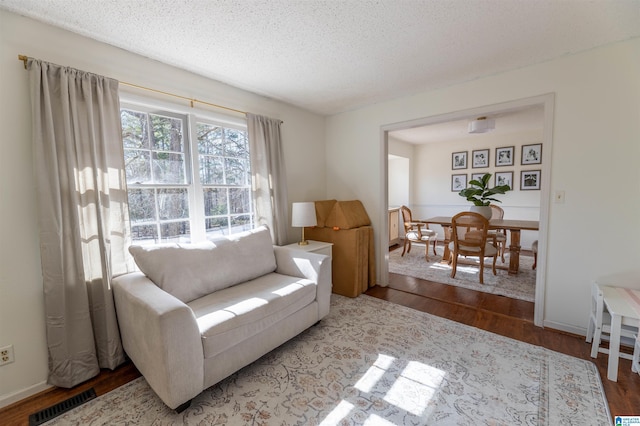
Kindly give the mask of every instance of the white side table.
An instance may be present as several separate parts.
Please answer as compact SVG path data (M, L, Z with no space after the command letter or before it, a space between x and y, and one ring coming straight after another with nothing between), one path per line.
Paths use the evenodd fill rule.
M332 249L333 243L324 242L311 240L307 240L309 244L305 245L299 245L298 243L294 243L282 246L289 249L300 250L326 255L332 258Z
M600 286L603 296L603 300L611 316L610 348L609 349L607 378L612 381L617 381L621 333L622 325L629 325L635 327L640 327L640 290L630 289L611 286Z

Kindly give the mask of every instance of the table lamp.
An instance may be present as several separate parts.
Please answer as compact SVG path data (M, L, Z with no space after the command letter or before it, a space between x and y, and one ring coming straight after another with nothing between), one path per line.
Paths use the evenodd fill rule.
M316 226L317 222L314 202L297 202L292 204L292 227L302 227L302 238L298 245L306 245L309 243L305 240L304 233L304 227L309 226Z

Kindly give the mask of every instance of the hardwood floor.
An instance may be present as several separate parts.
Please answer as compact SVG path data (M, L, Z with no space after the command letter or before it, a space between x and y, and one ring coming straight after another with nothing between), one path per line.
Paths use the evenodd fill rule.
M601 353L596 360L590 359L590 345L584 341L584 337L553 330L540 328L533 325L533 303L508 298L390 273L390 287L375 286L365 294L482 329L580 358L593 361L598 367L612 416L619 415L640 415L640 375L631 372L630 360L620 359L618 383L606 380L607 356ZM72 389L68 390L58 388L46 391L0 410L0 425L28 425L29 415L80 393L94 386L97 395L102 395L138 377L139 373L130 362L113 371L105 370L97 377Z
M32 414L66 400L93 387L98 396L105 394L112 390L129 382L140 376L140 374L132 363L127 362L113 371L109 370L102 370L98 376L71 389L56 388L52 388L1 409L0 410L0 425L7 426L24 426L29 425L29 416Z

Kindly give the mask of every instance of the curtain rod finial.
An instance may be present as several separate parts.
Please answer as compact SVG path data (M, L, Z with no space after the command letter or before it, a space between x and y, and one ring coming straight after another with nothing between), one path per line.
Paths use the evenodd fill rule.
M27 65L28 57L24 55L18 55L18 59L24 62L24 68L27 69Z

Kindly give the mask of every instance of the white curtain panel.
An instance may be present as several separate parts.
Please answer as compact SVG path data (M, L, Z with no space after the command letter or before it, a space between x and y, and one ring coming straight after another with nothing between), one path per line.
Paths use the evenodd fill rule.
M253 197L258 225L267 225L271 231L272 239L276 245L287 244L288 212L286 173L282 148L280 127L282 122L279 120L247 113L248 133L250 144Z
M111 277L132 269L125 248L128 244L128 213L117 81L100 76L30 58L28 62L31 95L34 166L37 177L41 256L45 302L47 339L49 358L49 383L60 387L71 387L98 374L100 368L115 368L125 360L119 334L110 283Z

